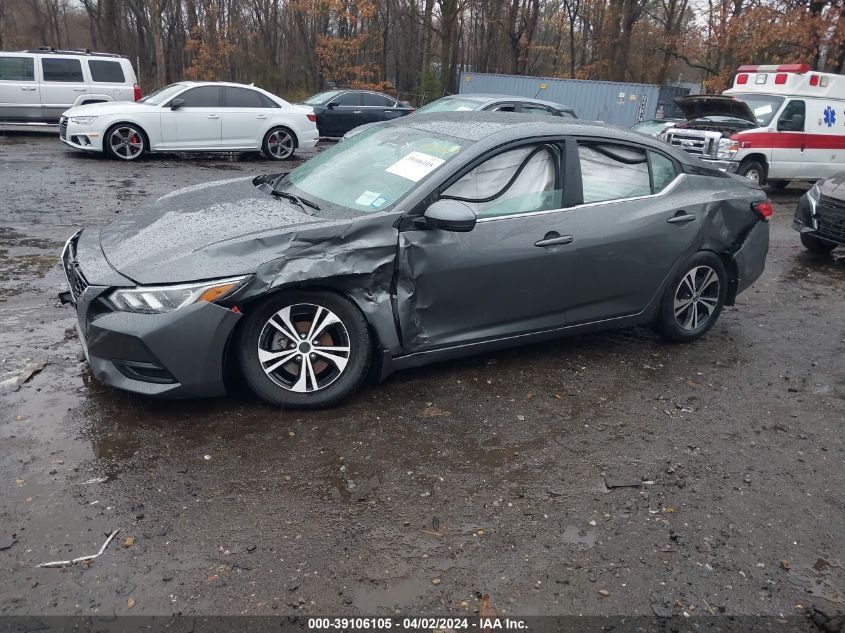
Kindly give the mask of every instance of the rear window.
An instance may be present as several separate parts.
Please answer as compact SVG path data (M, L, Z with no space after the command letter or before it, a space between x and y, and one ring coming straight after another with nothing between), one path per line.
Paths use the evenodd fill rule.
M34 81L34 59L30 57L0 57L0 80L13 81Z
M79 59L52 59L42 58L41 61L44 81L51 82L84 82L81 63Z
M364 93L362 96L362 105L366 106L385 107L393 107L395 103L393 100L381 95L369 93Z
M88 60L88 64L93 82L110 83L125 83L125 78L121 64L117 61L95 60Z
M647 157L644 150L628 147L599 144L579 144L579 155L581 168L584 204L649 195L653 193Z

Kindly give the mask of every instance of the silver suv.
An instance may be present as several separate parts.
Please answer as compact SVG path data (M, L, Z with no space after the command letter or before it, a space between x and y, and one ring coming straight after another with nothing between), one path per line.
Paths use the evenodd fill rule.
M141 96L135 73L129 60L119 55L86 51L69 51L40 48L42 49L17 52L0 52L0 123L58 123L61 114L71 107L92 103L112 101L138 101Z

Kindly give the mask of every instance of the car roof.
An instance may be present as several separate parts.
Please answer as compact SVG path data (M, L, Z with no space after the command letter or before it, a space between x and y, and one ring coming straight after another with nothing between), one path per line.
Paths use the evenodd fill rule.
M183 81L172 82L176 84L193 87L193 86L214 85L247 88L262 90L259 87L253 84L247 84L232 82L184 80L186 81Z
M574 108L564 104L535 98L512 95L477 93L460 93L446 96L442 98L453 98L468 99L488 103L499 101L517 101L525 103L531 103L549 106L559 109L569 110L574 112Z
M682 163L691 164L694 159L688 153L641 134L613 126L585 120L516 113L471 111L467 112L416 113L413 117L405 117L380 124L382 126L411 128L440 134L487 145L496 145L529 137L556 136L584 136L632 143L653 148L672 156Z

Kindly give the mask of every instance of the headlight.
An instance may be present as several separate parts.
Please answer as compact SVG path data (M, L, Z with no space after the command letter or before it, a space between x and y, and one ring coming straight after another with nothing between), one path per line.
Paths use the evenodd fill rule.
M114 310L139 313L166 313L200 301L215 302L225 297L241 286L247 276L241 276L207 282L166 286L140 286L132 288L120 288L110 293L105 299Z
M736 154L740 147L740 142L729 139L720 139L717 150L717 158L722 159L732 159Z
M808 197L815 202L819 201L821 193L820 192L820 185L822 181L821 180L816 182L813 186L808 192Z
M92 123L98 117L94 116L82 116L80 117L70 117L70 121L75 124L84 125L88 125Z

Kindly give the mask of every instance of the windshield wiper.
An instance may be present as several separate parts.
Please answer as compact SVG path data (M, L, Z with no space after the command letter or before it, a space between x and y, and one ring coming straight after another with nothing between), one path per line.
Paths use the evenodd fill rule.
M283 198L293 202L302 208L305 213L309 215L315 215L308 208L316 210L320 210L320 207L315 203L304 199L292 193L283 191L277 191L275 190L270 193L275 197Z

